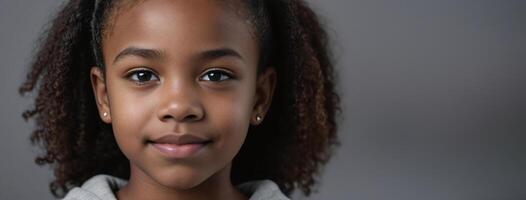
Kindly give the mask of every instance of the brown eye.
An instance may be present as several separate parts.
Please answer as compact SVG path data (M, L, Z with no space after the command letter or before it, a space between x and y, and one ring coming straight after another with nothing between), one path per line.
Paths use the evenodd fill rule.
M232 79L231 75L223 71L219 70L210 70L201 77L201 80L208 81L219 82L224 81L230 79Z
M143 83L151 81L159 80L159 79L153 72L146 70L136 70L138 71L131 72L128 77L129 77L130 80L140 83Z

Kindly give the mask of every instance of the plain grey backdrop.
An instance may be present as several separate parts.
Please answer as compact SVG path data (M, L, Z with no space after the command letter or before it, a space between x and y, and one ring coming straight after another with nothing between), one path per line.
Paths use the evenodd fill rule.
M316 193L308 198L295 196L299 199L382 199L410 200L414 199L489 200L526 200L526 1L514 0L329 0L318 1L311 0L311 4L324 21L331 37L336 60L343 110L339 134L343 144L323 172ZM53 176L49 168L36 166L33 161L39 150L30 146L29 139L32 124L22 121L21 112L31 104L31 97L21 98L16 91L25 76L36 40L42 29L63 2L59 0L0 0L0 9L1 113L2 138L0 142L1 163L0 168L0 199L52 199L47 185Z

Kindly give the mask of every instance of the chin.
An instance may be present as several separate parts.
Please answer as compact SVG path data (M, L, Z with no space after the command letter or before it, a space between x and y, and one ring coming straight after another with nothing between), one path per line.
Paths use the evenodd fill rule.
M191 189L196 187L201 184L208 178L207 176L203 176L203 174L193 170L181 170L179 171L168 174L169 175L158 174L157 181L158 182L163 185L167 187L176 189L185 190Z

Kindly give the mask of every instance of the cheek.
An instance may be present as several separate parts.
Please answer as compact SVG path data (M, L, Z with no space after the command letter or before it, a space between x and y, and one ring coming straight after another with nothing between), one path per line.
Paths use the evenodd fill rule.
M246 132L248 129L250 115L250 111L247 105L236 104L233 102L229 102L223 104L219 103L212 109L215 114L211 119L214 127L221 131L221 137L241 137L246 134Z
M242 88L244 89L235 93L237 94L230 94L223 97L207 98L204 104L207 108L207 113L213 130L217 143L217 147L225 151L229 151L228 156L233 158L243 143L245 139L248 130L252 108L253 95L251 95L253 90L250 88Z
M151 117L151 112L152 102L147 95L141 95L130 91L124 87L118 87L120 86L115 84L113 88L107 88L110 95L110 110L112 121L112 127L118 144L124 154L129 155L132 151L141 149L144 134L140 132L147 125L148 121Z

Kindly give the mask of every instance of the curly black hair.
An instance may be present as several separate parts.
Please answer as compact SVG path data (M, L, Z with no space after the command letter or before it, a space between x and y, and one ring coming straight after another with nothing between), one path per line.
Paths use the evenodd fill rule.
M258 71L267 66L273 66L277 73L277 87L265 121L260 126L251 126L245 142L233 161L231 177L233 184L260 179L270 179L277 183L281 190L288 196L297 188L308 196L317 180L320 169L329 159L334 149L339 143L337 137L337 118L341 112L339 97L335 90L335 82L332 59L328 46L328 37L312 9L303 0L242 0L248 13L259 41L261 52ZM34 160L39 165L50 165L54 171L55 179L50 184L50 190L57 197L62 197L73 187L78 186L91 177L97 174L108 174L128 180L130 174L129 162L118 147L112 133L111 125L103 123L99 117L94 95L90 83L89 74L91 66L103 66L100 39L108 28L110 15L123 6L120 0L69 0L64 4L39 42L39 46L26 78L19 89L21 96L36 89L38 93L32 108L25 111L22 116L27 120L34 118L36 125L31 136L32 143L41 147L45 151Z

